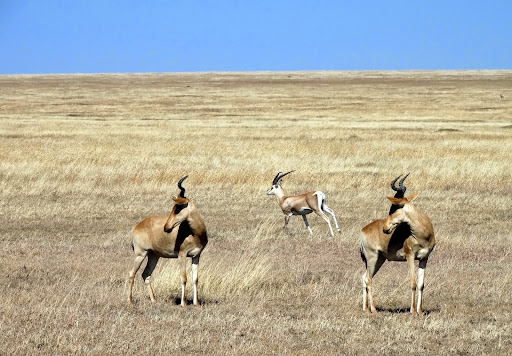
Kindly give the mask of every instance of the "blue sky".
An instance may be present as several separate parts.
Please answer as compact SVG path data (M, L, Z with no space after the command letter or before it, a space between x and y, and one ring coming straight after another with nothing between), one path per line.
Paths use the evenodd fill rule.
M458 69L512 69L512 1L457 1L414 1L324 1L320 0L272 1L175 0L163 1L126 0L122 1L94 0L85 1L23 0L0 0L0 74L39 73L170 72L222 71L355 70Z

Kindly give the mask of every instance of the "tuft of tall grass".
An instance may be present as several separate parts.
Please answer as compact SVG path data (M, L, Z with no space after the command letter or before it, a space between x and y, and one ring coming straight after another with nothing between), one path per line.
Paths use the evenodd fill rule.
M198 271L199 279L199 297L207 301L228 300L242 297L251 298L265 292L272 283L273 277L271 272L275 261L274 254L264 247L266 239L274 235L270 232L275 228L275 220L267 220L260 224L252 237L243 240L233 241L234 248L228 253L211 253L207 246L201 257ZM162 294L167 297L174 295L179 295L181 281L177 261L172 260L167 262L155 278L154 283L156 294ZM187 264L188 281L191 281L190 260ZM188 282L188 296L192 291L192 284ZM209 246L215 244L215 240L209 239Z

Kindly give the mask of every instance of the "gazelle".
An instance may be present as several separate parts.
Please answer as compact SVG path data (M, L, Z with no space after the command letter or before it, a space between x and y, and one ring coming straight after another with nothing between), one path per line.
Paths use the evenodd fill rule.
M134 278L143 261L147 256L147 263L142 275L144 281L148 289L151 301L156 301L151 284L151 275L155 268L160 257L165 258L178 258L181 274L181 305L186 306L185 289L187 280L186 269L186 257L192 257L192 266L194 290L193 304L199 306L197 285L198 281L198 266L201 253L207 244L207 234L205 224L194 205L185 195L185 189L180 185L188 176L179 179L178 185L180 192L179 197L173 196L172 198L175 204L169 216L153 216L145 219L135 226L132 231L133 235L132 246L135 256L133 267L129 274L130 283L128 301L132 305L132 293Z
M411 313L422 315L422 297L424 285L424 273L428 258L435 245L435 237L431 222L427 215L420 212L412 203L419 193L407 197L401 198L386 197L399 208L385 219L379 219L365 226L361 231L360 250L362 258L366 265L366 272L362 275L363 289L363 311L368 311L369 306L372 313L377 311L374 304L372 290L372 279L386 260L393 261L407 261L411 282L412 297L411 302ZM415 260L419 260L419 266L416 279ZM417 304L416 301L416 290L417 292Z
M286 228L291 216L296 215L301 215L308 230L312 234L306 215L314 212L325 220L329 226L331 236L334 236L333 230L329 219L325 213L327 213L331 215L335 223L336 228L340 233L341 231L339 227L333 210L326 205L326 197L324 193L320 191L312 191L296 196L286 196L282 188L282 178L293 171L289 171L289 172L282 174L278 172L273 181L272 186L266 193L268 195L275 195L282 210L285 215L285 221L284 228Z

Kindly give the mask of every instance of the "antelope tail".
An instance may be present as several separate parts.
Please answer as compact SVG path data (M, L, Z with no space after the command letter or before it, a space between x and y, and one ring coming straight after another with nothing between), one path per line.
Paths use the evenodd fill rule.
M316 191L313 195L316 195L318 200L318 206L320 210L323 210L323 206L325 205L326 201L326 197L324 193L320 191Z

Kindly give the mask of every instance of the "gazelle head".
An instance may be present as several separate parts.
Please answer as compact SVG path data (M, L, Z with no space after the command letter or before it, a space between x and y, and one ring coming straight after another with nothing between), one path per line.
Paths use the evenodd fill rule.
M175 227L185 220L187 220L190 212L189 199L184 196L186 190L180 184L189 176L185 176L179 180L178 185L180 191L179 196L173 196L172 199L175 204L172 209L171 213L164 226L164 231L169 234L173 229Z
M396 230L397 226L404 222L408 223L408 219L410 212L414 210L414 206L411 202L420 194L418 193L405 197L401 198L387 197L393 204L397 206L397 210L388 216L385 221L383 228L383 232L387 234L391 234Z
M278 172L274 179L273 180L272 186L271 188L267 190L266 194L269 195L275 195L276 191L280 189L281 189L282 182L282 178L288 174L289 174L295 171L293 170L286 173L282 174L281 173L283 172Z

